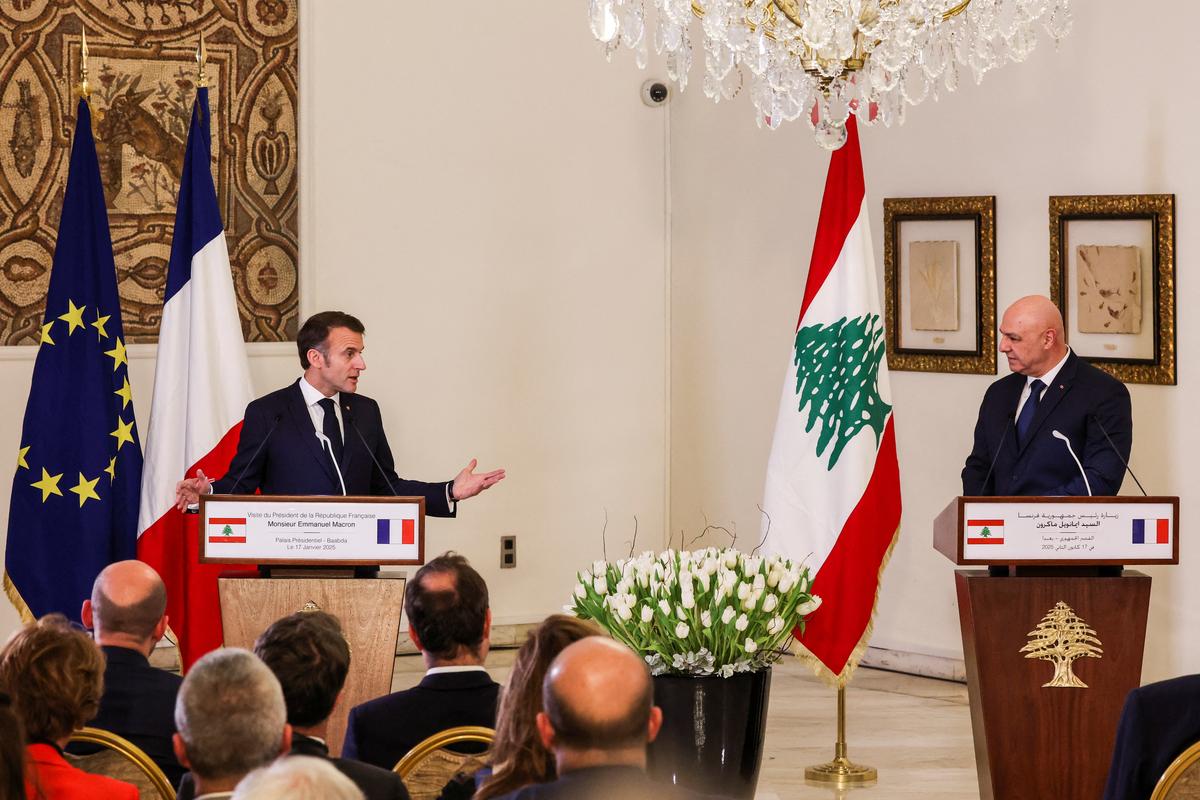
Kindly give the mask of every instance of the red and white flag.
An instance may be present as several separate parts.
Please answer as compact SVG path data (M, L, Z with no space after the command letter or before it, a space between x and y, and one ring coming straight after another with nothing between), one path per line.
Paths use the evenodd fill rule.
M792 355L786 375L764 491L764 528L770 528L764 549L806 562L815 576L812 591L824 601L797 640L819 674L842 683L848 680L867 646L882 572L899 532L901 501L893 416L885 353L884 323L880 309L865 196L865 184L855 119L850 117L846 144L832 155Z
M222 645L216 578L223 565L198 563L196 524L174 508L176 482L200 468L211 478L224 475L237 448L245 407L252 398L251 379L233 287L226 241L210 169L210 126L207 89L200 89L194 106L180 189L157 353L154 389L142 480L138 548L138 557L156 569L166 582L171 627L177 635L184 670L207 651Z

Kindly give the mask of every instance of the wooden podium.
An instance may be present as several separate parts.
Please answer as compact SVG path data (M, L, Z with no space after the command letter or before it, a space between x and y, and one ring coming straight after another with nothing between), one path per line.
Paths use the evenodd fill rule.
M1125 694L1139 686L1151 582L1146 574L1121 568L1127 564L1177 564L1179 498L1085 497L958 497L934 521L934 547L955 563L989 568L956 570L955 575L981 799L1007 800L1038 798L1094 800L1102 795Z

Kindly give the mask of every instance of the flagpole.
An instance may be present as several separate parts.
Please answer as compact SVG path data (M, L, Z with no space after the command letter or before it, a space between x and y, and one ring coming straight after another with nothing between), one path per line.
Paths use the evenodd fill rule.
M855 764L847 758L845 699L845 684L839 683L837 697L837 739L835 745L835 756L832 761L805 768L805 779L809 781L841 785L873 782L877 780L877 771L874 767Z
M206 88L208 85L206 71L207 51L205 47L203 30L200 33L198 47L196 53L196 61L198 66L197 81L197 88Z
M81 78L79 86L80 97L86 101L90 98L90 89L88 79L88 67L87 65L89 53L86 37L86 28L81 28Z

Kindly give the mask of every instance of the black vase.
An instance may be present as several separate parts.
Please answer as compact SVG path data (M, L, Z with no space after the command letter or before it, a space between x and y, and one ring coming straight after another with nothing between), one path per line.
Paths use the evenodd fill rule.
M768 706L771 670L738 674L728 678L707 677L658 676L653 679L655 704L662 709L663 723L659 735L649 748L648 771L655 780L681 786L706 794L750 800L754 797L760 768Z

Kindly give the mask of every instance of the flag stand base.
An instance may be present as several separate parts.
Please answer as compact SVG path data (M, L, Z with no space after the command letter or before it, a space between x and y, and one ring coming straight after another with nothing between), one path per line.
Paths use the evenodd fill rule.
M835 744L835 756L832 761L805 768L805 781L836 784L838 785L871 783L877 781L877 771L874 767L855 764L847 759L847 748L845 738L845 687L839 685L837 699L837 740Z

